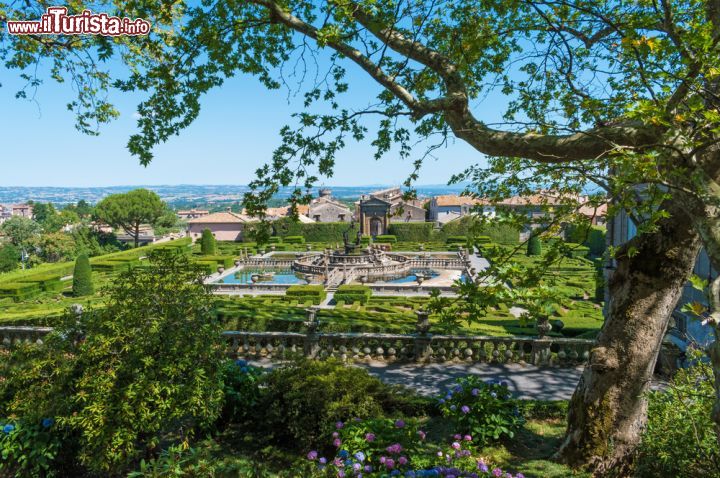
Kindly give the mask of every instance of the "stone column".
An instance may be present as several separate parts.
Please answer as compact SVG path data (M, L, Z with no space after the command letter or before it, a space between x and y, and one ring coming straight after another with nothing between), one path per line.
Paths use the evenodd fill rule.
M414 358L415 362L424 362L429 359L430 355L431 334L429 334L430 327L429 316L429 312L424 310L415 311L417 316L416 329L416 333L414 339Z

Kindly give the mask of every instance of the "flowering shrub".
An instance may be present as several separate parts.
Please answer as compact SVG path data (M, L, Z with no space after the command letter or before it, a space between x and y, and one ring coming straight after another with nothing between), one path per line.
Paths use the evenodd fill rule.
M314 449L308 452L306 458L314 465L310 470L311 476L320 477L362 477L366 478L396 476L415 478L424 477L469 478L489 477L524 478L522 473L513 475L496 467L491 467L474 452L473 438L469 435L455 435L452 442L441 449L425 443L425 432L418 428L416 421L376 419L366 421L354 420L346 424L339 421L332 435L333 448L337 450L333 456L326 457Z
M222 369L222 376L224 396L224 402L220 420L221 424L234 423L241 423L254 415L257 406L261 400L261 391L260 384L264 371L259 368L251 366L244 359L234 361L226 361Z
M456 385L450 389L438 399L438 405L444 417L449 418L461 433L470 433L481 446L505 436L512 438L516 430L524 423L524 419L510 393L505 382L492 381L484 382L479 377L469 376L460 379Z
M56 476L54 464L61 447L61 441L54 429L54 419L46 418L37 423L27 423L9 420L0 422L0 472L0 476L14 476L49 477Z

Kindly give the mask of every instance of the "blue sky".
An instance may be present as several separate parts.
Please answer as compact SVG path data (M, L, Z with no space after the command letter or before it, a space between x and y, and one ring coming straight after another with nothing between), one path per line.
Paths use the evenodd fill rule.
M301 109L297 98L288 100L287 90L267 91L253 76L237 76L204 97L200 117L179 136L156 148L154 161L145 169L128 153L125 146L128 138L135 130L135 107L142 97L111 91L110 100L120 109L121 118L102 127L100 136L90 137L75 130L73 114L66 109L66 104L75 97L71 86L48 79L38 89L34 102L15 98L16 91L24 84L17 71L0 69L0 104L2 108L0 127L6 140L0 158L0 186L100 186L150 184L247 184L254 176L254 171L268 160L279 143L278 129L291 121L290 114ZM336 159L335 177L322 181L328 185L400 184L412 169L412 160L401 161L394 153L379 162L375 161L368 140L363 144L351 143ZM445 184L452 175L481 160L482 156L464 143L458 142L436 152L437 161L428 159L417 184ZM352 98L370 102L379 88L350 64Z

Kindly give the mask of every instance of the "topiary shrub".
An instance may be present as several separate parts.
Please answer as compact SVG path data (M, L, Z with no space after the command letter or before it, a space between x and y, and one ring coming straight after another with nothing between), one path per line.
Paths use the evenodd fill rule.
M94 289L92 279L92 270L87 254L81 254L76 260L73 275L73 284L72 288L73 296L78 297L90 295L94 293Z
M404 389L388 386L362 369L347 366L336 360L321 361L303 360L288 366L273 370L264 379L265 396L258 408L259 419L257 423L262 425L262 435L272 442L297 449L304 450L324 442L329 434L336 429L337 423L358 418L379 418L389 414L402 412L408 404L407 397L414 395ZM418 411L423 412L422 406Z
M208 255L212 256L217 254L217 246L215 238L210 230L206 228L203 230L201 240L201 253L204 255Z
M289 244L304 244L306 239L302 236L286 236L283 240L284 243Z
M312 300L315 305L319 304L326 298L327 294L322 285L298 285L289 287L286 291L286 296L298 300Z
M542 253L542 246L539 237L533 234L528 240L527 249L527 256L540 256Z

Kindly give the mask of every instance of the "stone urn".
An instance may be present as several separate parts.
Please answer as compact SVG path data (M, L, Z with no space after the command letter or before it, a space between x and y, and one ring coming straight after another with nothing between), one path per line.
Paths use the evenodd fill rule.
M547 336L548 333L552 330L553 326L549 322L547 317L542 317L537 319L536 326L538 333L539 338L543 338Z
M416 332L421 335L426 335L430 328L429 316L429 312L425 310L417 310L416 313L417 317L416 326Z
M252 274L251 277L251 281L252 283L256 283L259 279L259 275L257 274Z
M426 250L425 249L425 245L421 243L419 246L419 250L422 251Z
M306 244L306 251L309 251L307 252L311 251L312 248L310 244Z
M303 279L309 284L310 284L313 278L313 275L311 274L304 274Z
M558 319L551 321L552 329L558 331L556 332L560 332L563 329L565 325L563 321L559 319Z
M359 282L364 285L365 284L366 284L368 280L368 276L364 275L363 275L359 277Z
M222 266L218 266L217 268L217 272L220 274L222 274L225 270L226 269Z
M416 276L416 282L417 282L420 287L425 280L425 276L423 274L419 273Z
M276 250L276 246L273 244L274 245L270 245L270 249L271 251L275 251Z
M234 262L234 264L237 268L241 263L242 262L238 259L237 258Z

